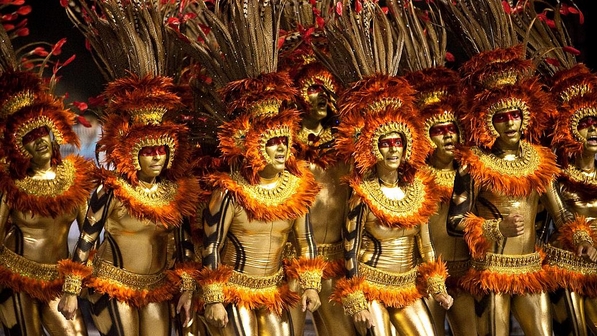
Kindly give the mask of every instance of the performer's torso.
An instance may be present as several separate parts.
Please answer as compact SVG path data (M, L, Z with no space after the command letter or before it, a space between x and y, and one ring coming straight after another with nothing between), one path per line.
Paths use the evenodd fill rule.
M146 220L139 220L131 215L118 199L114 198L109 217L105 225L105 232L106 236L98 252L98 257L109 262L113 262L115 266L123 268L131 272L139 274L152 274L157 273L163 270L166 264L167 258L167 250L169 239L169 232L174 229Z
M346 174L347 170L346 165L339 163L329 166L324 169L318 165L311 163L309 166L310 170L314 175L321 188L313 204L310 209L310 218L314 233L315 241L319 244L335 243L341 241L341 233L346 219L345 214L345 210L348 199L349 188L347 184L341 182L341 178Z
M275 274L281 268L282 253L290 232L294 223L294 219L290 220L277 220L270 222L266 222L255 220L249 221L246 211L241 207L235 204L234 209L234 216L228 232L224 246L220 252L222 263L231 266L236 270L246 274L257 276L267 276Z

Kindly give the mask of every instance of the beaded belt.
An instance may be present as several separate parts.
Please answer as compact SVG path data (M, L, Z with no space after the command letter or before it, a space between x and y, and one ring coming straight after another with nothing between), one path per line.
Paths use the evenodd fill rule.
M367 281L377 284L384 285L390 285L396 287L406 287L415 286L417 277L417 270L418 269L414 268L407 272L401 273L395 273L383 271L369 266L363 263L359 263L359 274L363 276Z
M318 256L322 256L325 261L332 261L340 259L343 259L344 255L344 246L342 241L337 243L327 244L317 244L317 252Z
M488 270L493 272L502 273L513 274L530 273L540 271L542 268L542 260L541 256L538 252L522 255L508 255L496 254L489 252L487 252L484 259L478 260L473 260L472 266L478 270Z
M94 263L94 275L99 278L108 279L119 283L130 288L140 290L150 290L162 286L167 279L165 272L147 275L134 273L114 266L110 263L101 259L100 261Z
M561 268L570 271L572 271L587 275L597 274L597 264L586 260L584 258L580 258L573 252L554 247L550 245L544 245L543 248L547 256L547 260L549 265Z
M242 273L234 271L228 281L230 283L246 287L253 289L260 289L274 287L278 287L282 282L284 278L284 273L282 268L276 273L270 276L255 276Z
M57 268L57 264L43 264L32 261L24 257L19 255L3 246L0 246L0 264L14 273L24 277L30 278L43 281L51 281L59 278L59 274Z

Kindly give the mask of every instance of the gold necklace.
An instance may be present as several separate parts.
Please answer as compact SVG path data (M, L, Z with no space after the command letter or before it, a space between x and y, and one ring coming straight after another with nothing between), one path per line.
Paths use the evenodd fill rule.
M284 171L281 175L276 186L273 188L265 188L260 185L252 185L242 177L238 171L234 171L231 175L231 177L237 184L241 186L243 191L251 198L257 200L266 205L272 205L272 206L285 203L287 199L293 195L298 187L300 181L298 177L291 175L288 171Z
M452 169L438 169L432 166L428 166L429 169L433 175L435 180L436 184L443 187L447 187L452 188L453 186L456 173L456 170Z
M165 206L174 200L177 192L177 183L168 180L156 183L152 185L151 189L146 188L140 184L134 187L122 178L118 178L117 181L124 192L142 203L146 205L156 207Z
M476 147L472 148L473 153L478 156L481 162L487 167L501 174L512 176L524 177L534 173L538 168L540 164L540 155L528 142L521 142L521 155L513 160L505 160L492 153L486 154Z
M61 164L57 165L55 171L56 176L52 179L34 179L28 176L20 180L15 180L15 185L21 190L29 194L37 196L43 196L54 197L59 195L70 188L73 184L75 179L75 170L74 163L69 160L63 160Z

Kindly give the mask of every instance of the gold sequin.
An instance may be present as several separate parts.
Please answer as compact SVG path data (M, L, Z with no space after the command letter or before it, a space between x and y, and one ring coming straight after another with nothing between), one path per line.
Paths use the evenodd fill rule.
M522 255L504 255L487 252L484 259L480 260L473 260L472 266L476 269L505 274L512 274L514 275L531 273L540 271L542 268L542 260L541 256L538 252Z

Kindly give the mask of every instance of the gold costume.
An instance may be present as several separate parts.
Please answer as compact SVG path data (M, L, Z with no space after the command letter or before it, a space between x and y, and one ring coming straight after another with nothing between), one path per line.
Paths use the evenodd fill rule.
M425 297L425 302L430 311L434 323L436 327L436 335L441 336L445 334L445 325L447 321L453 334L459 336L472 336L477 335L476 317L473 296L461 286L461 280L471 266L470 257L468 246L462 237L453 237L448 234L446 224L456 171L454 159L454 154L458 145L462 143L464 136L454 115L461 103L459 92L460 87L458 74L454 71L441 66L435 66L408 73L405 77L417 92L416 97L416 102L419 108L419 114L424 124L424 134L432 148L427 157L427 169L434 180L440 200L437 213L429 219L429 228L431 239L436 255L441 257L446 263L449 276L446 282L448 292L454 299L452 307L447 311L437 302L429 296ZM405 13L413 13L409 9L405 8ZM416 54L410 57L423 57Z
M73 129L76 118L75 114L64 108L62 100L52 95L52 80L39 77L44 73L35 64L47 64L54 55L54 49L43 57L32 56L30 68L22 67L24 54L16 54L11 45L12 33L8 34L3 25L0 29L0 38L3 42L0 47L0 144L2 157L0 161L0 321L6 335L87 335L87 330L79 311L73 312L73 320L66 320L58 310L58 298L63 282L58 272L58 261L68 257L68 234L74 220L82 223L89 194L97 184L94 164L76 156L60 157L60 145L67 144L79 146L78 138ZM19 23L26 27L26 18Z
M226 308L230 321L225 328L216 328L208 323L207 328L212 335L291 335L288 308L298 303L299 298L296 293L289 290L282 268L283 251L290 236L294 237L299 260L290 272L299 279L300 289L321 288L321 265L317 263L315 242L306 207L298 204L311 204L318 190L313 178L304 167L300 178L284 171L272 190L259 185L251 185L238 173L217 175L217 185L222 187L213 193L209 206L209 215L204 215L205 226L204 265L208 268L203 270L200 282L203 288L203 299L206 304L221 302L227 304Z
M87 335L87 330L79 311L73 321L66 320L56 309L63 282L58 273L58 261L68 257L68 233L74 220L82 223L84 219L86 196L93 186L93 165L78 157L68 157L58 166L56 180L64 179L72 181L68 184L47 189L49 180L39 180L26 177L28 189L23 188L20 180L13 182L7 174L0 174L3 198L0 207L0 231L8 230L0 250L0 285L4 287L2 291L6 294L11 293L0 305L0 314L8 335L42 334L42 326L52 335ZM57 202L63 201L62 206L70 210L65 213L53 215L41 214L35 208L39 206L48 210L57 210L39 200L32 207L18 208L26 204L25 198L36 198L53 192ZM11 225L8 229L6 225L9 217ZM75 195L81 195L78 199L67 195ZM61 170L65 165L71 169Z
M556 225L556 230L550 239L549 253L548 258L553 269L558 286L553 300L554 320L561 329L557 332L583 336L588 334L587 330L597 334L597 263L591 257L577 255L580 243L586 242L595 247L597 223L597 180L595 174L595 155L597 149L590 140L595 134L595 126L592 122L597 116L595 109L597 102L595 92L597 77L583 64L566 64L567 69L560 71L553 76L551 90L557 99L560 106L552 143L553 148L557 148L558 161L563 167L559 180L559 190L566 205L577 217L575 221L564 226Z

